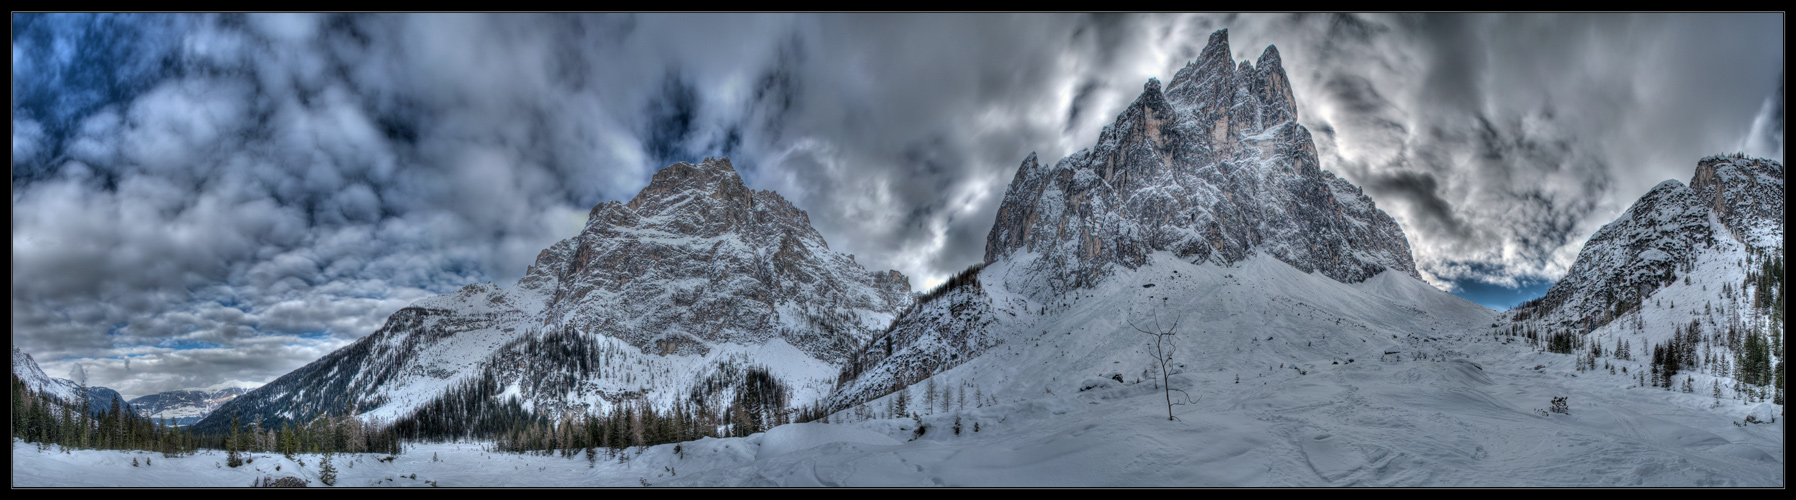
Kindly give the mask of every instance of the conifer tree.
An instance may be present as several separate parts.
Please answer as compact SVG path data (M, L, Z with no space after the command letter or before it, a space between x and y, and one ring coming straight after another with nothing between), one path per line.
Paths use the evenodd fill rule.
M226 439L226 446L228 455L227 460L227 465L234 468L242 465L242 460L238 451L239 435L238 431L239 427L239 422L237 414L233 411L230 431Z
M320 481L329 486L333 486L336 481L336 470L330 460L330 454L326 453L321 460L319 472Z

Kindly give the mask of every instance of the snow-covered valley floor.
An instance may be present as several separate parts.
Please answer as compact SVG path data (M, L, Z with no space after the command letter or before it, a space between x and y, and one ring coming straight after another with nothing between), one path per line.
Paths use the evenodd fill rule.
M338 487L565 487L694 486L1784 486L1783 417L1771 424L1735 425L1751 408L1729 400L1712 409L1710 399L1655 389L1612 389L1599 377L1572 378L1537 372L1520 357L1482 369L1467 361L1336 364L1226 397L1229 387L1202 391L1203 401L1174 409L1181 421L1166 421L1162 394L1145 382L928 416L924 436L914 439L912 419L884 419L845 424L793 424L747 438L712 439L654 447L626 452L623 462L600 452L597 460L487 452L477 443L418 444L388 464L376 461L381 455L335 455ZM152 452L38 450L37 445L13 441L13 484L17 487L243 487L261 476L300 476L317 488L319 457L302 455L303 467L276 454L261 454L241 468L222 467L221 451L168 459ZM1542 417L1532 412L1554 395L1569 395L1570 413ZM132 458L150 463L133 468ZM1244 378L1242 386L1263 382Z
M1033 303L994 287L1006 270L996 265L983 277L995 302L1012 311L996 326L1004 344L934 377L939 385L969 388L950 409L927 412L921 437L911 417L856 419L852 409L822 423L785 425L747 438L708 439L629 450L622 460L601 452L596 459L484 452L480 443L419 444L385 464L376 455L336 456L339 487L408 486L472 487L803 486L1071 486L1290 487L1294 486L1497 487L1664 486L1784 487L1784 418L1782 406L1635 385L1642 362L1601 359L1631 372L1576 371L1574 355L1542 353L1513 340L1489 336L1494 313L1399 275L1346 285L1260 258L1234 267L1165 262L1118 275L1101 288L1065 298L1065 305ZM221 467L222 451L170 459L151 452L41 450L13 441L14 487L243 487L263 476L300 476L318 487L317 456L303 456L304 467L268 453L241 468ZM1169 422L1165 394L1147 373L1149 337L1131 329L1152 316L1138 304L1158 304L1157 310L1184 314L1172 386L1188 391L1195 403L1173 407L1179 419ZM1555 397L1567 397L1568 413L1541 413ZM890 404L881 398L866 406L879 415ZM1769 423L1741 423L1749 414ZM134 468L132 457L154 461Z
M712 439L654 447L626 452L624 462L600 452L597 460L486 452L476 443L422 444L384 464L371 454L335 456L338 487L550 487L707 486L1784 486L1784 423L1736 425L1753 407L1694 395L1647 388L1625 389L1622 377L1554 375L1531 366L1558 361L1551 355L1522 356L1491 363L1444 361L1359 362L1325 367L1273 381L1245 377L1236 392L1231 376L1174 377L1197 388L1202 401L1175 409L1180 421L1167 421L1162 394L1145 381L928 416L924 435L915 439L912 419L881 419L845 424L793 424L747 438ZM300 476L318 487L318 456L300 456L304 468L277 455L261 454L241 468L222 467L221 451L168 459L152 452L38 450L37 445L13 441L13 484L17 487L242 487L262 476ZM1535 415L1555 395L1569 396L1570 414ZM150 464L132 467L133 457Z

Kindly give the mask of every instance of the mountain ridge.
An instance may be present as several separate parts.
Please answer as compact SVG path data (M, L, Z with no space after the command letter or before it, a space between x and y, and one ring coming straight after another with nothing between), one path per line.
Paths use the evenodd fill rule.
M26 387L36 393L48 396L59 403L72 405L77 403L78 395L88 404L89 412L96 415L109 410L115 400L123 410L131 408L120 393L110 388L99 386L86 386L68 379L50 376L43 371L29 354L14 345L12 357L12 373L22 381Z
M988 238L985 264L1022 251L1043 255L1029 272L1040 275L1051 293L1062 293L1100 281L1113 263L1132 268L1145 262L1149 252L1168 251L1196 262L1233 263L1263 251L1304 271L1321 273L1337 281L1358 282L1390 268L1421 279L1400 226L1357 187L1321 168L1308 130L1296 121L1297 109L1276 48L1269 46L1260 58L1260 67L1230 64L1226 30L1218 30L1195 61L1181 69L1164 91L1158 79L1149 79L1138 98L1101 132L1098 143L1045 167L1034 154L1024 160L1005 195Z
M1297 107L1276 46L1267 46L1256 64L1231 61L1226 30L1217 30L1197 59L1180 69L1168 86L1150 78L1139 95L1099 136L1098 143L1045 167L1033 152L1025 158L1007 189L987 241L984 261L935 292L856 353L838 376L838 387L827 402L829 410L840 411L903 388L972 359L1004 343L1016 331L1073 309L1115 275L1141 272L1144 267L1168 257L1192 264L1234 267L1264 255L1304 273L1313 273L1343 284L1361 283L1392 271L1420 282L1403 230L1355 185L1321 169L1309 131L1297 122Z
M199 422L224 403L250 390L238 387L228 387L214 391L188 390L167 391L138 397L127 401L131 408L139 415L159 421L166 420L178 426L185 426Z
M1641 307L1657 291L1689 272L1702 252L1740 252L1781 253L1783 228L1783 166L1775 161L1737 156L1712 156L1700 160L1689 184L1671 178L1653 187L1613 221L1603 226L1586 241L1570 270L1541 297L1517 306L1503 316L1511 322L1530 322L1587 333Z
M696 164L680 162L656 172L648 186L627 202L609 201L594 206L581 233L544 249L512 289L476 283L449 294L421 299L395 313L378 331L227 404L198 425L203 429L225 424L217 415L235 411L247 419L306 419L315 414L353 412L388 421L404 421L448 399L477 399L481 412L514 414L526 412L546 417L595 412L637 401L666 406L679 397L707 390L705 381L758 364L773 365L778 376L795 386L801 404L827 389L829 368L910 302L908 279L896 271L868 272L849 257L830 250L805 213L774 192L748 189L727 159L708 158Z

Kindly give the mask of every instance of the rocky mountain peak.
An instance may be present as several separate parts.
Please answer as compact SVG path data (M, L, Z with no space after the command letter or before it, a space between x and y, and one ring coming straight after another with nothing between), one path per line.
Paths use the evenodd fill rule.
M680 162L666 167L654 174L650 183L627 203L605 202L594 207L582 236L591 235L601 238L616 236L618 228L650 227L676 234L700 237L713 237L732 232L748 233L758 238L768 236L801 240L808 244L828 248L827 244L811 225L807 214L773 191L748 189L727 158L707 158L699 164Z
M702 196L725 203L743 205L752 203L753 192L746 187L728 159L706 158L698 164L679 162L657 171L651 178L651 182L625 206L645 216L652 216L683 201L682 195Z
M379 331L228 404L248 416L281 418L349 407L402 419L447 390L516 386L525 405L544 415L644 398L668 404L709 377L730 377L733 369L767 363L785 379L805 372L807 366L837 363L911 303L909 279L896 271L869 272L847 255L832 251L804 212L773 191L749 190L727 159L707 159L698 163L675 163L655 173L649 185L627 203L612 201L596 205L581 233L544 249L514 288L475 283L453 293L422 299L395 313ZM769 352L773 359L757 359L758 352ZM200 426L220 426L215 417Z
M1321 169L1310 133L1300 123L1292 90L1276 48L1268 47L1256 65L1243 61L1238 67L1231 59L1226 30L1214 32L1198 58L1180 70L1162 92L1158 80L1148 80L1141 95L1100 135L1098 144L1045 167L1033 156L1026 159L1009 187L987 242L986 263L1025 253L1036 259L1024 269L1043 284L1033 289L1061 292L1095 283L1114 265L1132 268L1143 264L1151 252L1166 251L1192 261L1235 262L1264 251L1295 267L1346 282L1358 282L1388 269L1419 277L1402 230L1357 187Z
M1263 104L1261 122L1270 124L1298 120L1298 114L1294 96L1287 76L1282 66L1279 54L1275 46L1269 45L1257 61L1258 69L1253 72L1253 78L1249 83L1254 94Z
M1655 292L1674 283L1705 257L1744 251L1740 245L1761 250L1781 249L1783 229L1783 167L1778 162L1733 155L1701 159L1688 185L1675 179L1662 181L1644 194L1619 217L1595 232L1580 251L1570 270L1540 298L1521 304L1504 315L1512 321L1527 321L1582 333L1591 331L1646 305Z
M572 324L578 328L612 328L646 321L656 329L627 328L621 335L645 346L655 337L680 337L679 344L695 346L727 340L763 341L779 318L781 305L823 299L863 312L893 312L907 302L908 280L895 271L869 273L850 258L830 251L822 236L811 225L807 214L773 191L747 189L727 159L707 159L697 164L678 162L656 173L648 186L627 204L611 202L597 207L582 234L541 254L533 271L557 271L557 287L546 323ZM662 304L654 300L628 300L627 307L584 305L599 297L607 301L640 295L671 294L675 304Z
M1699 202L1713 211L1736 241L1761 248L1780 247L1784 216L1784 166L1776 161L1735 155L1725 156L1713 156L1700 160L1689 186Z

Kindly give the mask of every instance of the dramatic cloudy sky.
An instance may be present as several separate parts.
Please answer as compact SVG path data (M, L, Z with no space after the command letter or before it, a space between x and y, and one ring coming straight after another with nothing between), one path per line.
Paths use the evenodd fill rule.
M389 314L416 299L484 281L510 287L540 250L577 232L593 204L632 197L657 169L673 162L728 155L752 188L777 190L805 210L832 246L871 268L901 270L920 290L979 260L1003 190L1028 152L1055 159L1087 146L1152 76L1168 81L1216 29L1227 28L1237 60L1277 44L1293 82L1303 124L1313 131L1326 167L1361 186L1404 227L1425 278L1498 309L1538 294L1567 270L1583 240L1662 179L1688 179L1699 157L1734 151L1783 160L1783 19L1781 14L1707 15L304 15L14 15L12 27L12 340L56 376L85 371L89 381L135 396L163 390L263 383L375 330Z

